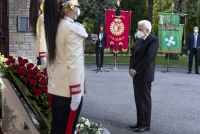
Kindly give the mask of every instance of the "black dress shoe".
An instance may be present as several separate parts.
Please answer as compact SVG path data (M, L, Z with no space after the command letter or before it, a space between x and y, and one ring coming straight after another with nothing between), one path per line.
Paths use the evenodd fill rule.
M199 74L199 72L195 72L195 74Z
M133 129L137 128L141 125L139 124L133 124L135 125L130 125L130 128Z
M150 131L150 127L140 127L133 129L133 132L139 132Z
M191 74L191 71L188 71L187 74Z

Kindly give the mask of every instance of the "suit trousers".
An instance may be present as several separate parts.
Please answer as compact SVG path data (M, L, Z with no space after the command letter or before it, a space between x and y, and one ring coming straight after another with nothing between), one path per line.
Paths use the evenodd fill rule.
M195 55L195 72L198 72L198 68L197 59L197 49L195 48L193 48L191 52L190 50L189 58L188 67L188 71L192 71L193 58Z
M97 67L103 68L101 67L103 67L104 57L104 48L102 47L96 47L96 63Z
M143 127L150 127L151 115L151 110L152 106L151 101L151 82L143 82L136 80L138 79L133 78L134 92L135 101L137 113L137 124L139 124Z
M71 98L65 97L54 95L52 95L52 116L51 129L51 133L49 134L66 134L67 125L71 125L69 124L68 123L69 117L71 109L70 106L71 102ZM76 116L74 122L72 126L72 134L74 134L76 127L77 122L78 120L82 105L83 98L82 96L81 102L77 110Z

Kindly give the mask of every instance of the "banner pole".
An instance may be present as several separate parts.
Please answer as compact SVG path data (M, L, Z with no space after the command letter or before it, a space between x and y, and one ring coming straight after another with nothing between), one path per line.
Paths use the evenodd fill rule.
M186 43L185 40L186 42L186 24L185 26L186 22L186 15L188 14L185 14L185 18L184 27L184 47Z
M131 27L131 12L133 11L129 11L130 13L130 20L129 33L129 51L128 52L130 57L130 48L131 44L130 39L131 41L131 35L130 33L131 29L130 31Z
M169 69L168 70L169 66L169 52L168 54L168 59L167 68L167 72L170 72L168 71Z
M114 53L114 66L113 70L118 70L118 68L116 68L116 55L118 54Z

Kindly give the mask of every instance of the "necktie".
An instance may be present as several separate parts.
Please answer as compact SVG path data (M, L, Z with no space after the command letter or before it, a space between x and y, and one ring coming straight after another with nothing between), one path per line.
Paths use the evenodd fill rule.
M197 42L197 35L195 33L194 40L194 48L198 47L196 46Z
M142 44L144 40L142 39L139 43L137 48L136 51L137 52L138 52L140 47Z
M99 33L100 44L99 47L102 47L101 41L103 37L103 33Z

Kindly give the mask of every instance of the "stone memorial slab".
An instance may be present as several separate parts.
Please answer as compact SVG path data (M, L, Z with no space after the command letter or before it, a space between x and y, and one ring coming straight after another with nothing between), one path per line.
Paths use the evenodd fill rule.
M2 85L2 111L2 127L4 134L40 134L40 132L39 132L31 118L26 109L22 103L14 88L11 84L7 79L0 78L0 82ZM25 126L25 123L28 128L28 130L24 130Z

